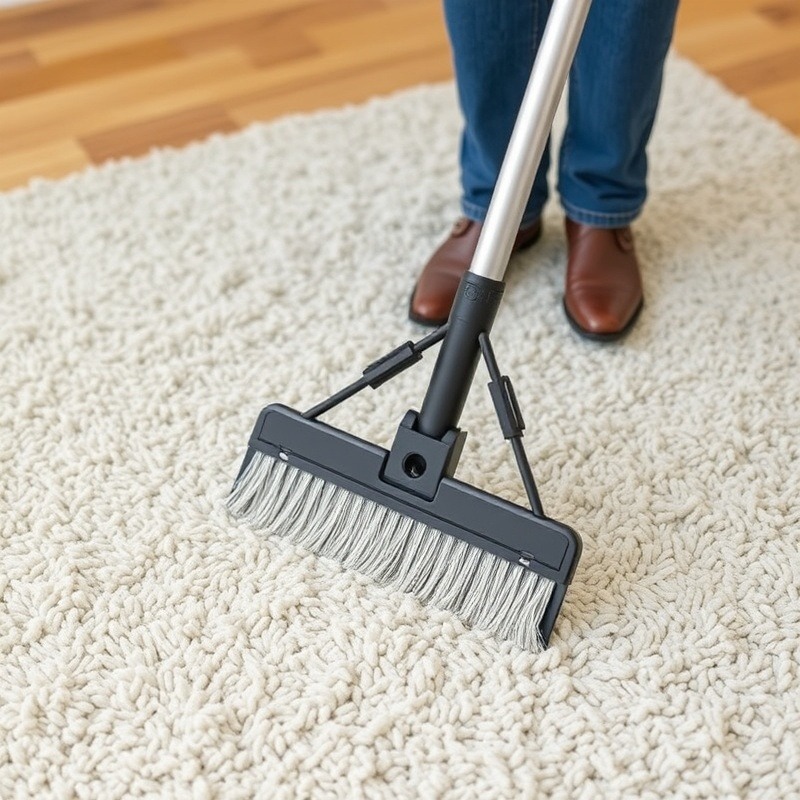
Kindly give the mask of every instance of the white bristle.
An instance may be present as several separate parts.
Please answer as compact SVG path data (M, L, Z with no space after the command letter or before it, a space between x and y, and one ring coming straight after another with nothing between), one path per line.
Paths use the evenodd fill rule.
M507 561L377 503L259 452L255 454L227 500L231 512L257 528L264 528L321 555L329 557L380 582L414 594L421 601L454 612L468 624L536 652L543 650L539 627L555 584L519 565Z

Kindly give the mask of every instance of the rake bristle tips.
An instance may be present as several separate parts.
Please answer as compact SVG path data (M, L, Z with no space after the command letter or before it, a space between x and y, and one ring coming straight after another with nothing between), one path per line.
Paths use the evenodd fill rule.
M523 648L537 652L544 649L539 628L555 586L554 582L400 513L265 454L256 452L234 487L227 504L232 513L258 528L264 528L323 556L329 557L380 582L414 594L423 602L451 611L471 626L490 631L499 638L511 640Z

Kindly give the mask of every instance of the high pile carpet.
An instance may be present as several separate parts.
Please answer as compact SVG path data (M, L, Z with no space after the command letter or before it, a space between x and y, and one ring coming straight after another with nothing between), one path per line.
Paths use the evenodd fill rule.
M494 345L527 413L527 440L547 512L583 533L585 552L549 650L537 657L466 628L452 617L230 520L223 504L257 412L270 400L305 407L348 382L382 351L423 334L404 318L414 274L458 213L456 151L460 124L452 86L424 87L358 107L282 121L0 196L0 797L267 798L797 797L800 780L800 149L796 140L686 63L672 59L652 152L651 200L637 227L648 305L632 336L615 347L587 343L570 332L560 307L565 249L558 207L551 203L543 242L514 261ZM520 502L524 495L481 379L462 420L471 433L460 477ZM337 410L331 420L385 446L408 405L418 405L429 359L394 382Z

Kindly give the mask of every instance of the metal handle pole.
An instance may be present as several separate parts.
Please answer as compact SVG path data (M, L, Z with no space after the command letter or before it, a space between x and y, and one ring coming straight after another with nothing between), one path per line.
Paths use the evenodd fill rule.
M499 281L503 279L534 179L545 148L555 114L585 23L592 0L554 0L529 80L470 268L474 274Z

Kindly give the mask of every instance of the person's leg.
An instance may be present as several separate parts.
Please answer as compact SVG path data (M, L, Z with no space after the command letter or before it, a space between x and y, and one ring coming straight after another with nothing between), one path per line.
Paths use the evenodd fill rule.
M596 0L591 7L581 41L570 73L568 107L569 118L560 153L558 188L566 215L576 222L598 227L610 228L626 226L639 215L646 199L647 158L646 148L654 122L660 94L664 61L672 36L678 0Z
M630 223L640 214L647 195L647 145L654 122L660 93L664 60L671 40L678 0L597 0L592 6L570 75L568 112L569 116L560 154L558 189L566 216L568 258L563 305L569 322L583 336L603 340L617 339L632 327L643 304L643 286Z
M470 219L483 222L545 25L550 3L546 0L444 0L445 19L451 43L460 105L464 118L460 155L463 213ZM538 218L548 197L547 176L550 152L545 152L522 221L523 228Z
M549 11L550 0L444 0L445 17L451 42L460 104L464 118L460 155L463 218L457 221L446 240L439 246L425 265L412 293L409 305L409 318L424 325L439 325L447 320L461 279L471 263L494 189ZM514 247L515 251L531 245L538 239L541 231L540 213L548 197L547 176L550 154L545 154L534 184Z

